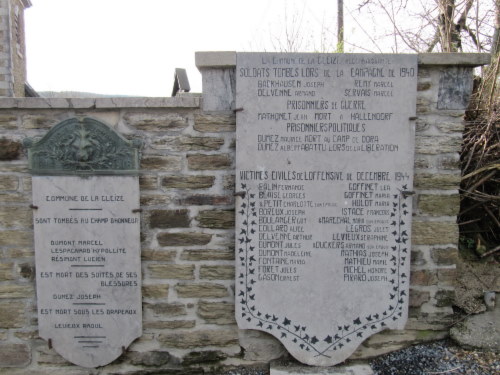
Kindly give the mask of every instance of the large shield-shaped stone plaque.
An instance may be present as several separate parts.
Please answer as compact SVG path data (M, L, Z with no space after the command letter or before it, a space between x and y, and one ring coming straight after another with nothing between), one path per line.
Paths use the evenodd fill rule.
M237 57L237 167L236 190L240 192L236 207L237 227L236 317L240 328L261 330L276 336L294 357L302 362L313 365L333 365L347 359L368 336L386 329L402 329L407 320L413 175L414 125L416 98L417 59L415 55L307 54L241 53Z
M138 166L137 149L106 126L90 119L79 120L73 119L54 127L42 140L33 144L29 141L30 162L33 173L58 175L32 176L37 296L39 334L60 354L72 363L89 368L106 365L122 354L132 341L141 336L142 332L139 189L138 176L119 175L134 172ZM64 174L77 174L72 177ZM114 176L104 174L119 174Z

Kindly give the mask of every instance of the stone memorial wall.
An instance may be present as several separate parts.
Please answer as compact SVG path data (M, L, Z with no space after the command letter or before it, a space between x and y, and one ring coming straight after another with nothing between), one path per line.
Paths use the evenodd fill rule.
M203 76L203 96L187 94L173 98L114 98L82 99L0 98L0 372L7 374L148 374L161 372L168 374L222 374L241 366L266 373L272 360L284 356L287 350L274 336L252 329L238 329L235 317L236 304L242 298L235 295L236 282L235 261L241 261L235 243L241 231L235 232L235 216L241 209L242 197L233 195L243 190L235 185L237 119L246 111L236 112L236 53L198 53L196 62ZM41 336L40 308L47 308L37 304L36 278L41 276L35 266L35 236L33 200L35 184L28 168L28 158L22 144L24 137L43 137L51 128L65 120L84 117L94 118L128 139L141 139L143 143L139 181L142 311L143 333L113 363L91 370L76 366L62 357ZM488 63L488 57L481 55L418 55L418 67L416 104L413 195L407 198L413 202L412 214L408 308L408 319L403 330L384 330L364 340L347 360L364 358L390 351L412 343L445 337L453 320L454 283L458 236L456 217L459 205L458 188L460 177L458 159L463 127L462 120L473 66ZM319 224L341 234L346 224ZM351 191L347 181L338 182L341 192ZM346 198L350 209L355 198ZM316 194L305 199L318 202ZM449 90L451 84L462 90ZM252 157L264 153L256 150ZM305 216L296 215L297 221Z
M261 330L277 337L296 358L311 365L333 365L343 361L368 337L382 330L404 327L407 318L413 175L414 133L416 103L417 55L305 54L238 53L236 72L237 140L236 171L236 189L243 194L236 206L236 307L236 317L241 328Z

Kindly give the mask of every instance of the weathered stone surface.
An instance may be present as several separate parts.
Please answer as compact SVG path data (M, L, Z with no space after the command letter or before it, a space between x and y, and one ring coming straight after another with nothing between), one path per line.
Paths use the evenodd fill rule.
M139 366L152 366L156 367L161 366L166 364L170 361L171 357L170 353L165 351L150 351L146 352L128 352L126 356L129 362L134 365Z
M17 176L1 175L0 176L0 190L17 190L19 186L19 179Z
M0 138L0 160L13 160L18 159L21 153L22 147L21 143L19 142L4 138Z
M156 284L150 285L146 284L145 286L143 283L142 288L142 294L143 298L149 298L154 299L167 298L168 296L169 285L167 284Z
M139 184L141 191L144 190L156 190L158 187L158 178L155 176L153 176L144 175L139 177Z
M219 280L227 280L234 279L235 273L235 267L232 265L201 265L200 268L200 279Z
M472 92L473 84L473 68L470 67L454 66L440 71L439 89L437 107L439 109L466 109Z
M425 91L430 89L432 85L431 82L418 82L417 85L417 91Z
M210 350L205 351L194 351L189 353L182 358L182 365L197 365L201 363L210 363L219 362L227 358L227 354L220 351Z
M198 308L197 312L198 316L205 320L207 323L224 325L227 324L236 324L235 315L235 309L234 304L226 302L216 302L200 301L198 304Z
M183 349L198 348L196 347L214 346L221 347L238 344L238 335L236 330L227 330L210 330L188 331L169 333L163 333L158 336L158 340L163 346Z
M341 365L333 367L317 367L291 364L272 363L270 367L270 375L314 375L318 374L325 375L375 375L369 364L357 364Z
M223 177L223 187L225 190L229 190L234 191L235 189L235 175L228 175Z
M149 264L148 268L151 278L156 279L171 279L190 280L194 279L194 270L195 266L188 264Z
M418 198L418 207L421 212L428 215L433 216L455 216L458 214L460 206L460 197L458 194L448 195L435 195L421 194Z
M410 285L417 286L429 286L435 284L437 281L437 275L435 270L412 270L410 276Z
M455 171L460 170L460 157L458 153L455 153L455 154L444 156L439 157L438 162L438 168L442 169L443 170Z
M29 205L30 200L28 199L27 195L19 193L0 193L0 203L25 203Z
M419 307L430 300L430 292L426 291L421 291L410 288L410 292L409 305L411 307Z
M176 251L160 250L156 250L146 249L142 251L142 260L155 261L170 262L174 260L176 255Z
M267 362L280 357L286 353L286 350L279 340L278 340L271 335L261 331L253 330L238 330L240 346L244 349L244 359L252 361L263 361Z
M30 364L31 360L31 351L29 345L25 344L4 343L0 343L0 367L24 367Z
M28 298L33 297L34 293L34 289L32 285L0 285L0 299Z
M417 110L417 114L423 114L429 112L431 109L430 105L430 101L428 99L420 97L417 97L417 107L416 105Z
M0 281L6 281L14 279L13 263L0 263Z
M224 250L202 249L198 250L184 250L181 254L181 260L196 261L214 261L235 260L234 251Z
M155 138L152 144L152 148L159 149L163 149L175 151L212 151L219 150L224 143L224 138L206 137L197 137L185 136L181 137L171 136L164 136L166 137Z
M416 155L415 161L414 165L416 169L426 169L430 168L432 164L428 156L426 156Z
M195 284L178 284L173 288L176 290L178 297L183 298L220 298L228 296L229 294L226 286L220 284L206 283L199 283Z
M411 264L414 266L421 266L426 264L427 262L422 251L420 250L412 250L411 253Z
M497 302L496 308L492 311L488 311L484 313L470 316L464 321L451 328L450 333L451 338L457 342L462 346L468 348L479 349L498 352L500 347L500 304Z
M208 210L204 211L200 211L198 216L195 218L199 221L199 226L204 228L219 229L227 229L234 228L235 223L234 210Z
M194 328L197 323L193 320L173 320L171 321L147 321L143 323L143 328L146 329L156 330L159 329L185 329Z
M24 228L33 226L32 225L33 220L32 215L32 209L28 207L11 207L5 206L0 208L0 226L8 228L24 227Z
M189 210L185 209L178 210L152 210L150 213L150 218L149 220L151 228L159 228L163 229L168 228L178 228L189 227L190 225Z
M172 199L171 197L164 194L165 193L162 193L158 194L149 194L147 195L143 194L140 198L140 202L141 206L164 206L170 203L171 203Z
M437 270L437 275L438 281L440 286L456 286L457 272L456 268L443 268Z
M232 160L228 154L219 154L211 155L197 154L187 155L188 168L192 170L217 170L230 168L232 164Z
M438 290L435 295L434 297L436 301L436 305L437 307L441 307L452 306L454 302L455 296L455 291L453 290Z
M26 311L24 303L20 302L11 302L7 303L0 303L0 328L19 328L24 326L25 322L25 313Z
M9 258L30 258L34 256L34 249L31 247L24 247L26 248L20 247L13 247L5 250L6 257Z
M54 112L50 113L44 114L27 114L22 116L22 124L25 129L47 129L53 126L67 116L63 115L65 114Z
M459 119L459 120L451 122L445 121L437 121L435 122L435 126L443 133L457 133L461 134L463 131L465 127L465 122L461 119Z
M199 114L195 115L194 122L194 129L200 132L207 132L211 133L222 132L234 132L236 128L236 117L233 112L226 114Z
M17 127L17 116L8 114L4 114L0 115L0 128L6 130L16 129Z
M135 127L140 130L149 131L179 131L185 129L188 125L188 119L186 115L175 113L143 113L139 112L135 113L129 113L125 114L124 119L127 123Z
M233 197L228 195L216 195L196 194L198 195L193 195L180 198L177 202L180 205L210 205L214 206L221 205L228 205L233 203Z
M412 243L415 245L453 244L458 243L458 227L456 223L450 222L424 222L414 220L412 227Z
M143 156L141 160L141 169L150 170L160 171L164 172L169 171L180 171L182 167L182 161L181 157L177 156L151 156Z
M454 265L457 264L458 258L458 249L454 247L449 247L447 248L437 248L431 250L431 258L437 265L442 266Z
M192 232L182 232L178 233L161 233L157 235L158 243L162 246L195 246L204 245L208 244L211 240L212 236L211 234Z
M169 188L190 189L204 189L209 188L213 186L215 180L215 176L168 176L164 177L161 183L163 187Z
M415 143L415 152L421 154L428 154L435 155L443 153L447 153L460 152L462 140L461 137L440 136L430 135L417 135Z
M4 231L0 231L0 246L20 246L27 247L32 246L33 242L33 237L32 233L23 231L15 230L6 230Z
M187 314L186 305L179 303L156 303L154 304L150 303L144 303L144 308L152 311L156 315L172 317L178 316L182 316Z
M420 173L415 174L414 184L415 188L420 189L458 189L460 182L460 176L456 174L442 174Z

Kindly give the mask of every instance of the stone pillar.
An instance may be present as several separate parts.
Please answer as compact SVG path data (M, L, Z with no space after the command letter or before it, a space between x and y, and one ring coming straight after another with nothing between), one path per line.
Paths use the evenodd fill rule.
M30 0L0 0L0 97L25 97L26 69L26 53L25 42L24 19L24 10L32 5Z

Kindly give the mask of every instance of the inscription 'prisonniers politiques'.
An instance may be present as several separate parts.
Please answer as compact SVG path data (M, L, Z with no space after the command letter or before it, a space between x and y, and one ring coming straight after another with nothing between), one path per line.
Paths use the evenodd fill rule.
M377 55L239 53L237 57L236 107L243 109L237 113L237 190L244 193L237 203L237 266L236 279L237 291L236 316L240 328L262 330L276 336L298 360L311 365L333 365L346 359L365 338L387 328L402 329L407 319L411 215L411 199L409 195L413 181L414 129L410 118L415 116L417 64L415 55Z

